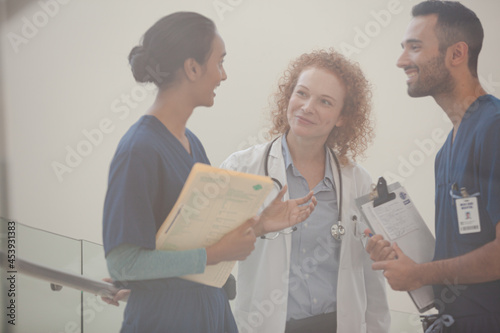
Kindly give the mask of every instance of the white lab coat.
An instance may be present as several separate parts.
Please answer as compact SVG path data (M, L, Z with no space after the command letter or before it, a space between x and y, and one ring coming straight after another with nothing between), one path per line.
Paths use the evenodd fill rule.
M341 246L337 292L337 333L389 332L390 318L385 289L385 281L380 271L374 271L370 268L372 263L365 250L361 235L366 226L360 222L361 217L355 206L354 198L368 193L371 189L371 178L361 166L355 164L341 167L343 187L342 223L346 230ZM291 235L280 234L278 238L271 240L257 239L255 249L247 259L238 263L237 286L237 294L233 310L240 333L277 333L284 332L286 323L288 288L294 281L288 281L291 249ZM265 154L269 144L267 143L234 153L223 162L220 167L255 174L264 175ZM273 145L269 155L268 164L269 175L285 185L287 181L282 149L281 137ZM336 165L332 158L331 165L339 199L339 177ZM276 185L263 206L268 204L277 194L278 187ZM323 256L331 250L325 245L323 254L316 253ZM359 222L352 222L355 214ZM288 199L287 192L284 200Z

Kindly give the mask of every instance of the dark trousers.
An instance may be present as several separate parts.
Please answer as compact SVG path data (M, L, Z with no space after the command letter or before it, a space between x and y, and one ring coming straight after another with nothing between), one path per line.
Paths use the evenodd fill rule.
M291 318L286 324L285 333L336 333L337 319L336 312L332 312L334 313L323 314L302 319L296 320Z

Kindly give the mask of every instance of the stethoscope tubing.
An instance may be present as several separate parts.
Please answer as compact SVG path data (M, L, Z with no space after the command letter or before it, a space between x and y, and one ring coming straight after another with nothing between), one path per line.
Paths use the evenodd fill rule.
M334 151L331 147L328 147L332 155L336 165L338 173L339 179L339 185L338 212L339 210L338 226L341 226L342 212L342 203L343 189L342 176L341 172L340 163ZM273 145L280 137L273 140L269 145L266 151L265 158L264 168L265 176L270 177L268 167L269 156ZM271 177L271 178L278 186L280 191L283 187L278 179Z

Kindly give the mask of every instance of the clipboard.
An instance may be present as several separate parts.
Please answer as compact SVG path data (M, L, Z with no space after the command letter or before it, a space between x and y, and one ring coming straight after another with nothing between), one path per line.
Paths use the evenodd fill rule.
M397 241L398 245L406 255L417 263L431 262L434 255L435 239L416 208L406 189L397 182L388 186L384 178L380 177L376 187L371 193L356 199L355 201L359 211L370 228L375 234L379 234L392 243ZM434 307L434 295L432 286L428 285L415 290L407 292L420 313L425 312Z

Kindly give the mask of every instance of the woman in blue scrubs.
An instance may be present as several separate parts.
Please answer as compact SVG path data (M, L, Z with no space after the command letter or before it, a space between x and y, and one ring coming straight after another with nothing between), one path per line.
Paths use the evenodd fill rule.
M103 218L103 240L108 269L113 280L132 290L125 311L121 332L238 332L224 290L177 278L182 275L202 273L206 266L224 261L245 259L253 249L256 236L264 232L282 229L284 224L302 222L314 208L314 203L301 205L311 199L312 193L301 199L282 202L283 190L272 203L274 218L251 218L212 246L186 251L155 251L155 235L176 201L193 165L198 162L210 164L200 140L185 126L195 107L214 105L215 88L227 78L223 65L225 46L212 21L197 13L179 12L160 19L145 33L141 45L132 48L129 59L134 77L139 82L152 82L159 88L156 100L146 113L128 131L121 140L111 164ZM292 222L288 217L294 215Z

